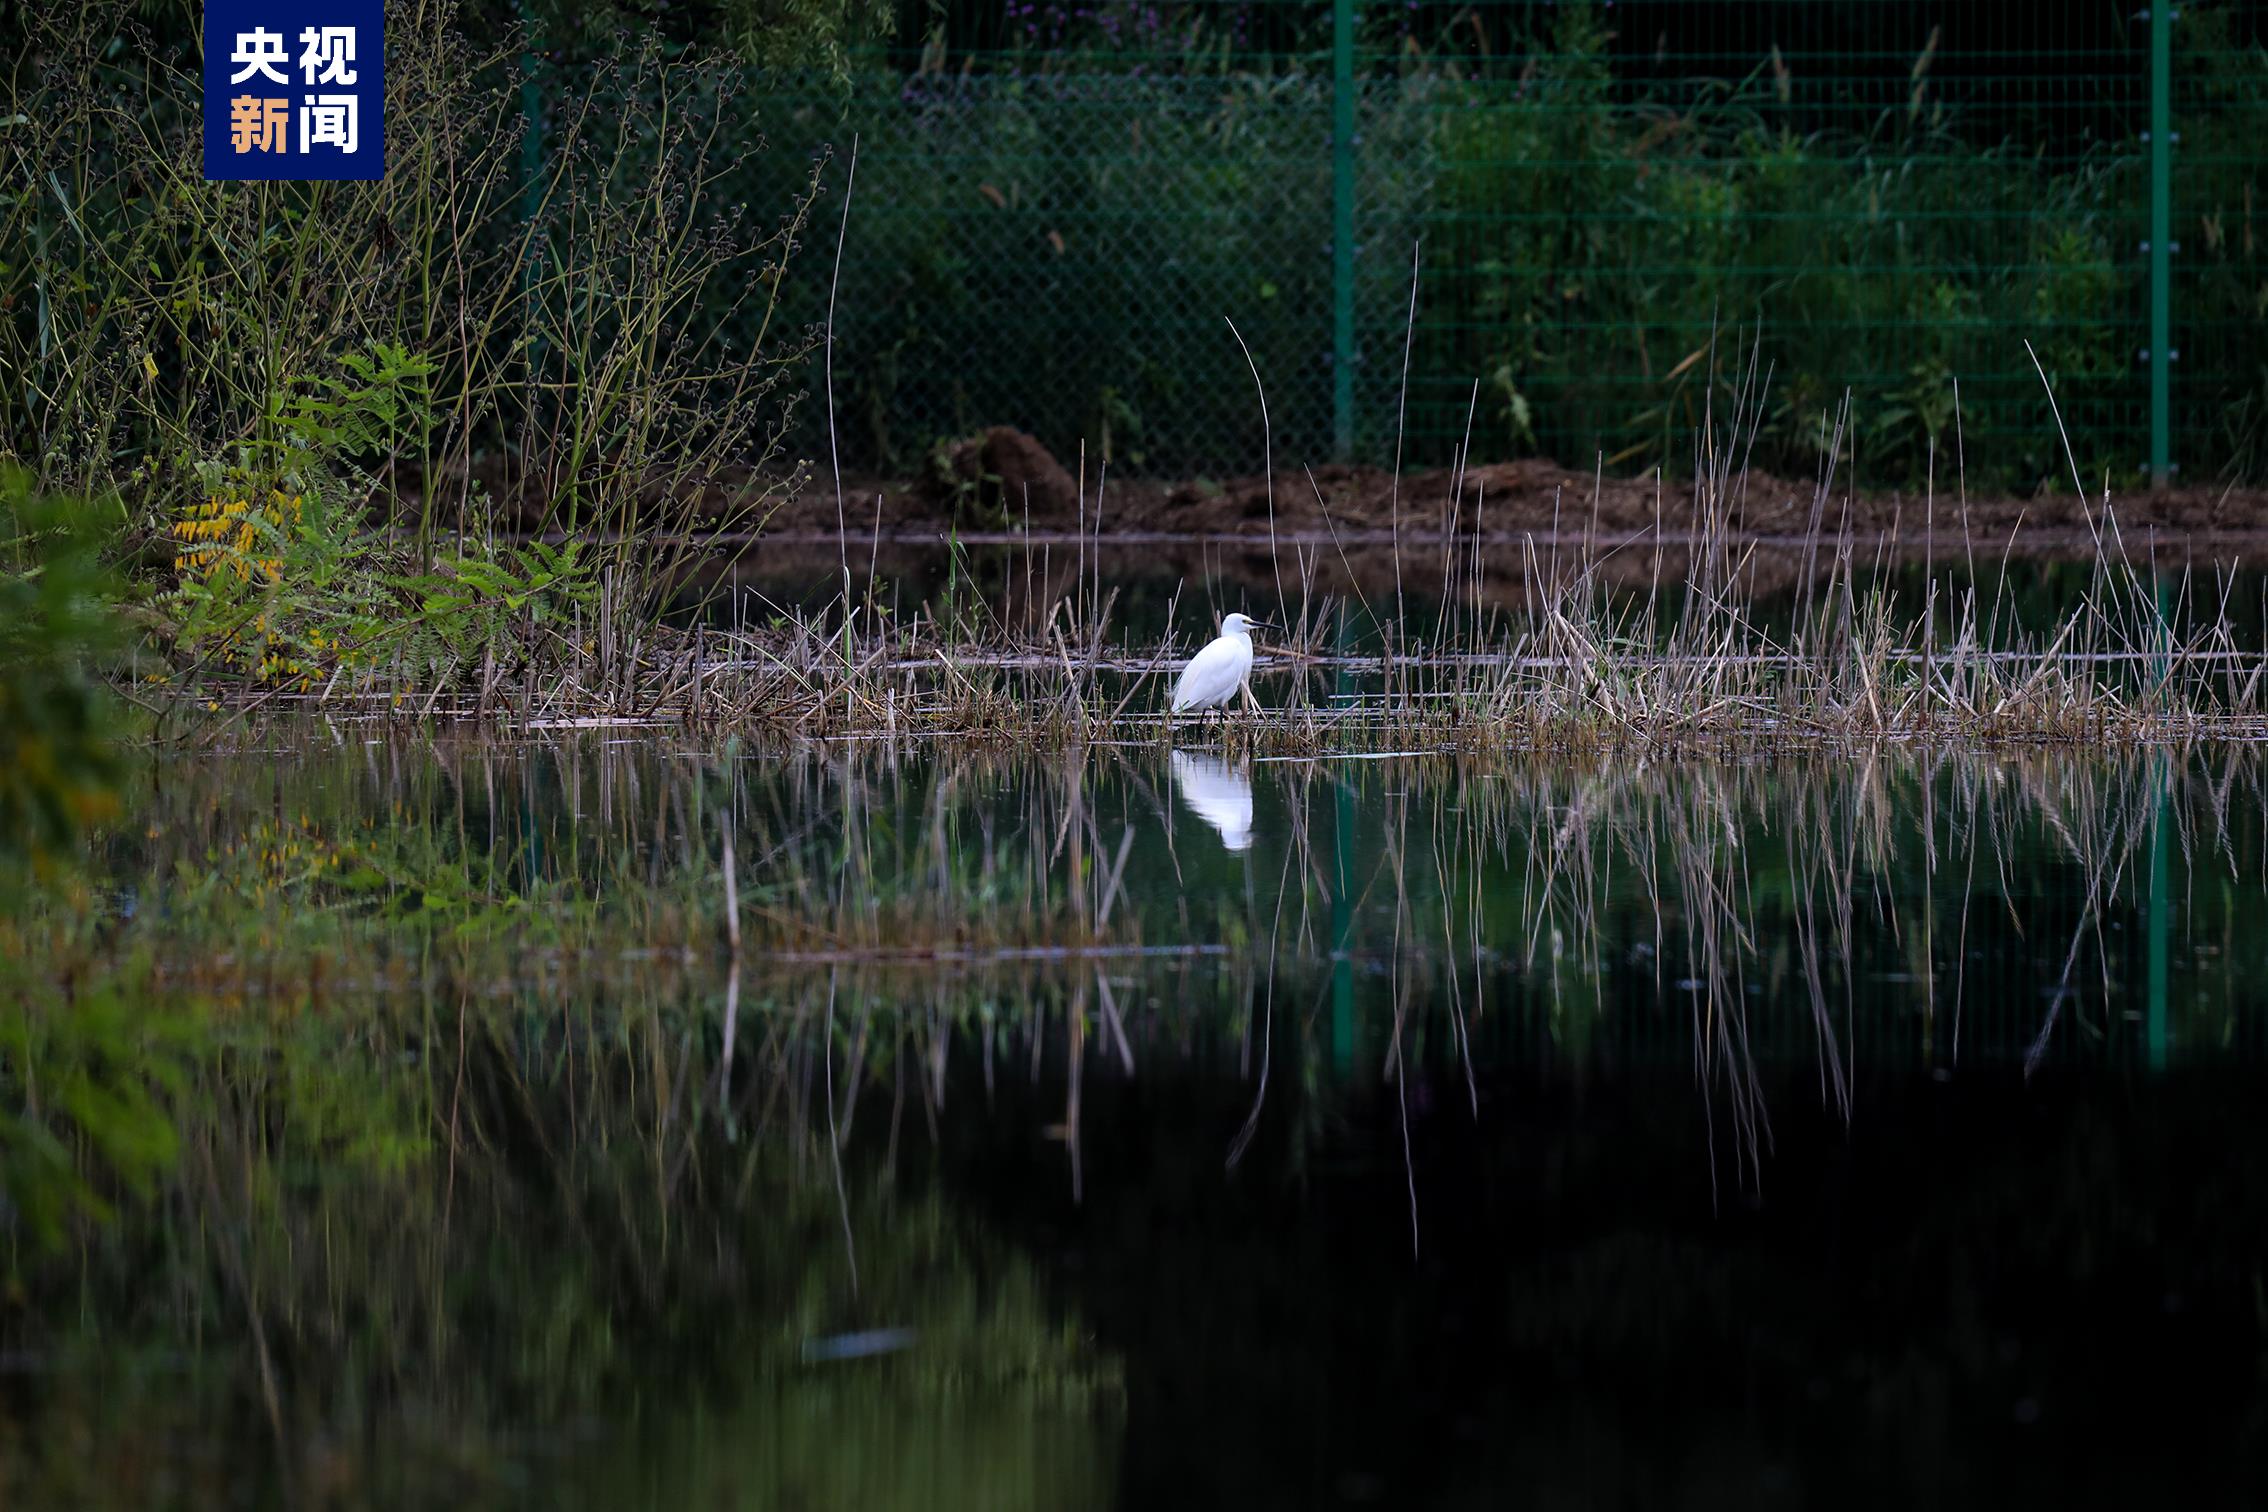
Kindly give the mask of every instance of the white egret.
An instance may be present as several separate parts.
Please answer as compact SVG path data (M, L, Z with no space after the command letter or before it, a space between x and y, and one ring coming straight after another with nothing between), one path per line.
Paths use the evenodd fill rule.
M1223 617L1220 636L1201 649L1184 668L1175 687L1171 707L1173 713L1223 708L1241 691L1250 703L1247 683L1253 663L1252 630L1275 628L1240 613L1230 613Z
M1175 785L1188 809L1218 832L1226 849L1234 854L1249 849L1253 839L1253 795L1249 778L1217 757L1174 750L1169 757Z

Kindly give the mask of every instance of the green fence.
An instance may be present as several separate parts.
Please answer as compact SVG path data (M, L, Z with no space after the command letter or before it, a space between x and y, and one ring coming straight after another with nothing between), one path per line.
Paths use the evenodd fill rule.
M1004 422L1124 471L1192 477L1258 469L1264 432L1240 333L1265 385L1278 463L1346 460L1446 462L1469 430L1477 457L1539 454L1625 473L1687 466L1712 377L1756 360L1770 378L1753 460L1801 477L1817 469L1823 420L1849 395L1856 476L1877 487L1911 483L1959 448L1971 486L2029 488L2067 476L2026 341L2048 372L2089 482L2137 483L2157 467L2194 482L2268 476L2268 51L2268 3L2232 0L2163 11L1863 0L1397 3L1009 4L949 13L902 49L772 93L758 114L776 149L859 143L858 189L839 287L836 396L846 462L903 473L919 469L937 439Z

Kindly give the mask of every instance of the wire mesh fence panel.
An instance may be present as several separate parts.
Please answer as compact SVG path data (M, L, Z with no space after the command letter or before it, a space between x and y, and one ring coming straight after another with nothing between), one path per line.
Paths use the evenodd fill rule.
M2268 2L2182 5L2171 12L2170 283L2175 360L2171 365L2171 455L2180 476L2199 482L2268 479L2268 240Z
M1413 429L1430 455L1455 444L1476 374L1488 389L1489 451L1533 446L1571 463L1627 468L1682 461L1705 411L1711 373L1756 360L1770 377L1755 457L1767 467L1808 472L1824 417L1849 393L1857 468L1870 481L1919 479L1933 434L1950 434L1956 380L1972 457L2028 481L2057 460L2042 442L2044 403L2023 339L2039 348L2075 429L2131 467L2138 410L2127 384L2140 305L2135 237L2141 210L2132 118L2142 78L2134 39L2119 27L2081 26L2074 10L2024 17L2022 52L2008 50L2016 27L1997 9L1887 0L1857 5L1657 4L1460 6L1429 27L1440 68L1462 59L1471 75L1438 91L1440 184L1425 217L1433 269Z
M2116 7L1975 7L1925 0L1418 0L1047 6L1020 0L997 9L949 8L902 48L771 97L763 124L776 146L860 143L857 202L838 289L836 409L846 460L903 474L923 468L940 440L1002 422L1121 470L1185 477L1256 471L1270 429L1277 461L1446 462L1470 434L1476 457L1537 454L1620 473L1686 468L1713 393L1753 364L1764 399L1750 459L1769 469L1809 477L1844 397L1851 405L1845 462L1863 485L1902 486L1963 465L1971 486L2028 489L2070 478L2040 379L2045 370L2088 485L2136 482L2150 459L2151 24ZM2268 109L2268 0L2205 0L2171 27L2173 268L2167 289L2179 351L2163 445L2190 480L2268 471L2268 288L2256 242Z
M1313 77L1222 79L1059 73L1031 77L953 73L859 80L853 98L859 180L837 298L837 406L847 452L901 471L923 466L934 442L994 423L1027 428L1068 459L1083 439L1099 465L1174 473L1259 464L1265 431L1239 333L1271 390L1273 430L1286 455L1327 456L1330 446L1329 313L1330 95ZM822 123L837 102L821 94L805 108Z

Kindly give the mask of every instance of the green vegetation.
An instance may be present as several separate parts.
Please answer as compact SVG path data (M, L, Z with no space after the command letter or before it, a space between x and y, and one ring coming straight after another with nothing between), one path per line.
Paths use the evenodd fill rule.
M238 185L202 180L186 12L111 4L27 16L0 135L12 187L1 200L1 446L42 496L83 498L136 611L133 671L170 713L282 700L535 721L677 713L894 726L896 659L1104 652L1099 601L1062 644L1036 619L1005 639L972 623L886 633L873 612L723 644L687 632L685 615L836 441L852 464L933 472L939 438L1010 418L1121 471L1258 459L1262 420L1231 314L1270 395L1277 461L1327 455L1330 159L1320 9L1253 18L1172 9L1119 39L1103 13L965 46L968 16L899 17L903 48L886 71L852 47L884 23L869 5L702 8L617 50L598 45L608 8L421 8L389 34L388 176L377 184ZM1473 447L1673 471L1714 415L1739 405L1744 466L1926 484L1955 466L1971 488L2130 478L2131 219L2142 163L2131 135L2037 122L2041 141L1935 93L1926 49L1885 111L1766 65L1734 82L1642 69L1597 6L1363 38L1358 179L1361 449L1419 460ZM2186 374L2230 373L2263 294L2240 123L2257 111L2258 47L2211 7L2184 31L2205 152L2184 156L2183 211L2200 229L2182 317L2200 330ZM2249 468L2268 407L2242 374L2188 468ZM820 198L850 166L819 147L860 138L859 196L837 291ZM1409 307L1403 247L1424 241L1406 428L1395 362ZM1010 694L959 676L957 714L915 728L983 722ZM837 294L835 403L816 403L815 348ZM2021 346L2028 337L2070 426L2067 456Z
M1823 417L1853 397L1845 443L1863 486L1920 485L1936 455L1964 450L1974 487L2033 494L2065 476L2023 342L2029 338L2054 380L2088 482L2135 483L2144 448L2147 164L2139 55L2123 27L1989 36L1967 63L1942 55L1921 6L1803 7L1843 15L1844 45L1784 56L1771 37L1805 26L1783 7L1757 7L1740 45L1693 41L1746 11L1704 4L1662 24L1694 50L1650 56L1601 5L1368 8L1357 55L1355 444L1360 460L1452 462L1469 429L1477 457L1544 454L1572 466L1684 474L1712 392L1711 348L1755 349L1773 379L1751 461L1786 477L1816 472ZM890 66L854 70L850 87L782 96L782 134L813 141L860 135L862 198L843 273L843 440L863 462L910 475L936 439L1009 420L1066 454L1080 441L1123 466L1180 476L1258 471L1263 437L1242 355L1221 319L1235 319L1271 389L1277 461L1331 459L1331 75L1329 7L1093 7L1068 20L1036 4L999 23L957 6L932 29L905 24ZM2177 446L2185 479L2258 479L2264 409L2255 331L2268 283L2253 207L2261 201L2268 54L2234 6L2186 8L2179 46ZM1406 432L1398 422L1411 248L1423 244ZM1912 40L1892 57L1882 27Z
M158 677L268 691L322 687L352 699L465 686L498 701L540 670L605 681L650 630L687 563L693 526L756 526L795 475L779 450L801 338L777 317L785 256L802 231L818 170L760 208L728 200L726 183L757 144L742 133L744 94L734 69L653 44L575 78L544 77L545 152L529 160L516 52L475 46L447 6L417 11L389 29L387 175L375 184L233 184L202 179L195 75L120 3L30 15L0 134L12 186L0 203L0 264L0 449L46 494L122 500L96 516L148 599Z
M1199 1335L1238 1288L1280 1287L1231 1321L1284 1315L1281 1269L1158 1239L1246 1158L1280 1194L1332 1176L1309 1158L1389 1095L1402 1127L1383 1233L1420 1209L1409 1110L1480 1116L1477 1035L1592 1073L1649 1044L1698 1082L1706 1169L1753 1183L1772 1140L1759 1063L1816 1067L1820 1109L1850 1119L1864 1011L1868 1064L2023 1066L2234 1043L2257 977L2268 663L2216 585L2168 582L2091 490L2130 461L2109 415L2128 388L2130 142L2029 157L1926 98L1865 129L1802 123L1770 72L1701 97L1634 90L1601 8L1562 6L1518 66L1365 37L1362 445L1383 451L1411 240L1428 236L1411 457L1443 453L1477 379L1476 447L1659 462L1699 435L1679 540L1490 560L1463 479L1421 501L1445 528L1406 547L1396 486L1391 589L1320 590L1314 539L1265 560L1287 632L1261 676L1274 715L1195 736L1154 714L1195 600L1131 640L1101 565L1102 469L1082 473L1076 539L974 559L951 539L943 593L905 606L825 543L844 592L815 613L718 593L712 576L803 485L830 407L852 464L933 467L940 437L1003 419L1079 437L1119 470L1254 454L1253 370L1281 395L1276 459L1321 455L1329 269L1311 215L1331 198L1314 6L1284 7L1265 43L1172 9L1136 59L1099 18L957 56L949 13L898 17L921 57L880 71L854 47L889 19L881 0L721 0L682 17L573 1L393 7L388 177L377 185L213 185L199 172L189 6L11 9L0 124L0 1207L0 1502L10 1506L638 1504L1055 1507L1101 1501L1120 1478L1137 1333L1084 1307L1054 1233L1018 1232L1025 1172L1086 1203L1091 1131L1182 1068L1237 1064L1232 1116L1170 1105L1104 1266L1176 1262L1177 1327ZM2070 477L2091 549L2033 615L1975 547L1902 578L1829 514L1856 462L1949 512L1950 487ZM1487 1257L1524 1337L1656 1374L1662 1298L1748 1298L1701 1254L1605 1240L1570 1286L1524 1251ZM2259 55L2233 34L2196 86L2227 108L2191 185L2210 372L2236 371L2262 289L2249 216ZM1801 568L1750 552L1740 523L1750 464L1818 471ZM802 148L862 133L831 406L810 403L844 159ZM2232 473L2268 455L2267 376L2196 400ZM2020 386L1966 381L2020 330L2041 355ZM1014 529L1015 500L943 465L972 515ZM1982 1362L1990 1330L1967 1315L1934 1347ZM2094 1265L2080 1219L2031 1263ZM2040 423L2043 378L2076 422L2070 443ZM951 1164L968 1133L988 1174L971 1193ZM441 730L435 717L513 730L501 744ZM2214 1251L2215 1305L2249 1284ZM2166 1232L2122 1211L2122 1250ZM2169 962L2168 898L2195 920ZM1845 401L1848 370L1892 380Z
M1633 92L1610 64L1606 15L1578 4L1564 8L1547 42L1551 64L1515 90L1496 79L1405 79L1428 113L1436 177L1424 224L1438 228L1427 255L1437 277L1419 370L1479 376L1488 390L1476 429L1489 454L1527 446L1578 464L1605 452L1609 469L1681 467L1709 400L1712 340L1728 330L1774 374L1753 442L1756 466L1794 477L1817 469L1822 419L1852 392L1855 422L1845 440L1870 480L1921 484L1934 446L1950 454L1958 384L1972 484L2027 493L2059 480L2062 468L2021 343L2033 342L2080 442L2085 476L2135 479L2133 319L2140 302L2139 267L2124 244L2146 192L2143 157L2131 142L2054 153L2038 142L1975 140L1959 112L1939 105L1812 123L1768 70L1688 103ZM1464 407L1443 400L1419 425L1453 441ZM1916 101L1929 61L1915 62Z

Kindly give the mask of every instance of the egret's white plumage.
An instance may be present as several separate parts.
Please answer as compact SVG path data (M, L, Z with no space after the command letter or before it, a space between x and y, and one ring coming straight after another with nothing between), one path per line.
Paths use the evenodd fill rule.
M1181 672L1171 703L1173 713L1222 708L1243 689L1253 664L1252 629L1265 627L1241 613L1230 613L1223 618L1221 635L1197 653Z

